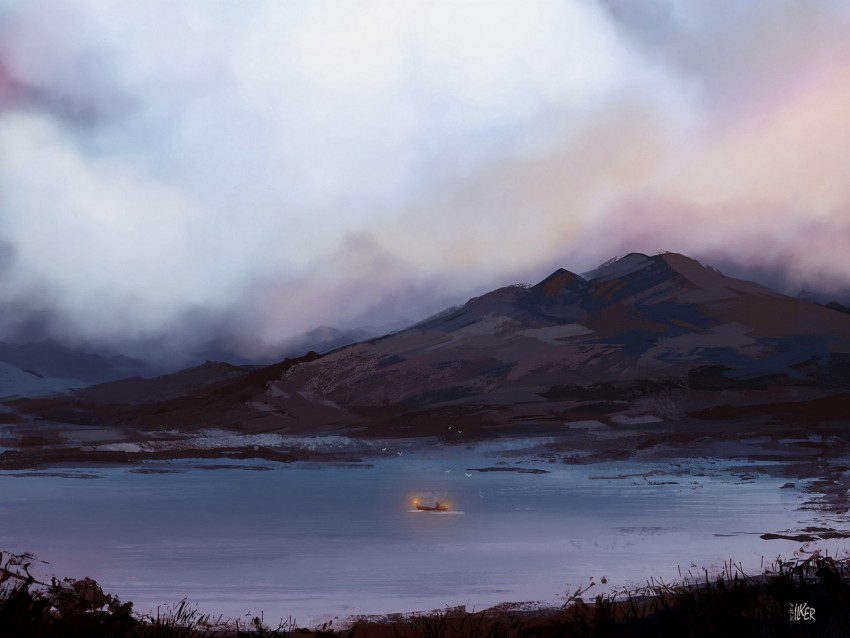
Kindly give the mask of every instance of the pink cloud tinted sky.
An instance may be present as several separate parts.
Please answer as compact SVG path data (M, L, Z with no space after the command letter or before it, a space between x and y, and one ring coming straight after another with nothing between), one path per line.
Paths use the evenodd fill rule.
M81 340L124 341L187 332L203 318L205 330L247 334L269 343L323 323L343 326L415 318L498 285L541 278L557 266L583 271L619 253L673 250L709 262L773 272L792 288L850 289L850 39L850 6L845 2L664 0L515 3L490 2L318 3L162 1L131 3L9 0L0 6L0 296L5 309L0 332L10 334L35 313L47 317L47 331Z

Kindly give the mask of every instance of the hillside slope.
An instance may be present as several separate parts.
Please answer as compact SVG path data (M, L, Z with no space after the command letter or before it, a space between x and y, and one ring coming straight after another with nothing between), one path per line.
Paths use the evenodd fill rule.
M323 356L314 353L261 369L209 368L151 381L137 380L130 394L126 383L80 391L68 398L17 403L18 410L56 420L78 413L102 423L126 422L153 425L167 421L172 428L220 425L239 429L309 432L343 429L388 434L437 432L439 417L463 418L472 427L522 427L539 422L562 423L585 417L609 421L650 417L680 420L705 418L711 409L727 406L732 419L738 406L759 406L757 418L770 419L772 403L800 405L796 418L805 419L807 401L821 401L826 419L850 387L850 314L777 293L754 282L731 278L680 254L667 253L654 256L631 254L605 264L583 276L561 269L534 286L513 286L497 289L390 335L344 347Z

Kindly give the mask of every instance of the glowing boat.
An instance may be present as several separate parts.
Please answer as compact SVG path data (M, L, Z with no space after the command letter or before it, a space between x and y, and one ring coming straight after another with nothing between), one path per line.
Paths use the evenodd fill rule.
M422 511L448 511L448 505L442 504L436 501L434 506L428 506L422 505L417 502L414 504L417 510Z

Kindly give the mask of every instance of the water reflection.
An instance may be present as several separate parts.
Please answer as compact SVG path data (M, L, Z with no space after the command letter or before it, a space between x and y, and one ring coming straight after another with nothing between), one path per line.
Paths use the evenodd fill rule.
M583 466L528 462L521 467L542 472L475 471L495 465L490 450L447 449L378 459L368 467L303 464L283 465L229 462L214 470L197 461L160 462L130 469L97 469L98 480L81 480L55 472L33 477L11 472L0 477L0 548L33 552L51 563L50 569L61 576L93 576L109 591L135 602L139 612L189 596L204 609L233 616L264 610L266 619L293 615L301 621L360 613L387 613L465 604L478 609L507 600L556 600L568 586L605 573L611 587L643 583L649 574L672 580L679 564L718 565L730 558L758 567L761 557L789 554L800 545L789 541L761 541L758 534L796 525L801 518L799 492L780 488L784 481L759 474L746 482L716 462L705 472L623 463ZM415 495L424 503L451 502L451 512L418 512L410 506Z

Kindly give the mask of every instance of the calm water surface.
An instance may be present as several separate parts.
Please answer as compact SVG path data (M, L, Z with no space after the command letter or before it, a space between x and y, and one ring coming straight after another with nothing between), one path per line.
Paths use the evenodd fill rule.
M586 466L525 462L522 467L543 469L549 473L469 472L467 468L494 466L499 460L479 449L437 448L429 452L388 454L369 467L233 462L223 469L205 469L206 461L156 462L142 467L160 473L140 473L138 468L81 469L79 478L11 471L0 476L0 549L31 552L51 563L42 570L62 576L90 576L141 612L187 597L203 610L232 617L263 611L267 620L292 616L304 623L357 614L426 610L461 604L480 609L499 602L533 600L557 602L565 591L605 575L611 587L643 585L650 576L675 579L680 566L719 567L731 557L754 571L780 554L790 557L800 543L760 540L759 534L811 524L814 513L797 509L803 500L799 490L779 489L784 481L754 471L756 480L741 480L728 463L707 460L659 465L609 463ZM448 501L454 511L445 514L410 511L412 499ZM614 477L660 470L649 476Z

